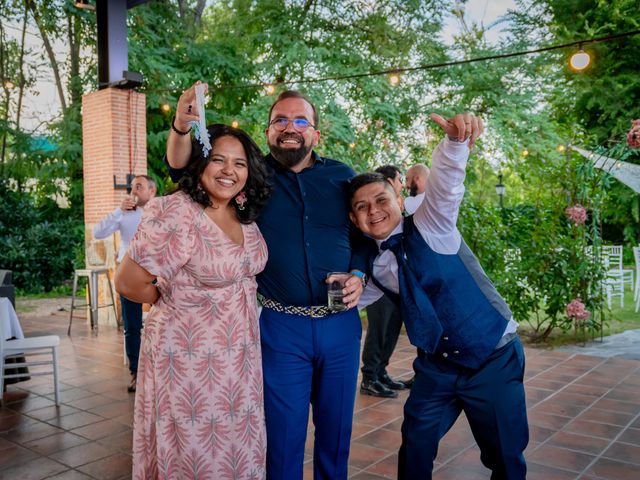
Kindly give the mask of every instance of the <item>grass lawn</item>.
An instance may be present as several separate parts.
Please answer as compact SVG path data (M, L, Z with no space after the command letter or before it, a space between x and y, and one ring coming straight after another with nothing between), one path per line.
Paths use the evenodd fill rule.
M620 299L616 298L612 299L612 307L611 311L605 310L605 322L602 334L607 336L623 332L627 330L640 329L640 312L635 313L635 302L633 298L633 292L628 289L625 292L624 303L624 307L620 307ZM524 342L531 346L550 347L581 343L585 340L591 340L592 336L587 331L585 339L582 332L576 333L574 329L563 333L560 329L554 330L544 343L527 341L528 333L533 331L526 323L521 323L520 330ZM600 339L600 332L595 332L595 339Z

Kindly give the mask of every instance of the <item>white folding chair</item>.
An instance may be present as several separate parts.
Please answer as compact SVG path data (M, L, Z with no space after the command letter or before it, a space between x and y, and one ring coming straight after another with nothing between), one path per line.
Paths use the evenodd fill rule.
M57 351L60 341L59 337L55 335L49 336L41 336L10 340L5 340L5 334L3 331L3 322L0 321L0 407L3 403L3 396L5 379L20 378L42 375L48 375L53 374L55 395L55 404L59 405L58 360ZM7 374L6 370L20 369L25 367L39 367L28 372ZM51 359L45 359L33 361L27 359L27 356L39 357L51 355ZM16 358L17 362L13 363L7 364L5 360L12 357L24 357L24 361ZM52 370L41 371L40 366L52 365Z
M603 254L607 255L609 259L609 268L611 272L611 276L620 276L624 290L624 285L629 284L630 289L634 290L634 269L625 269L623 265L623 247L620 245L614 245L612 246L603 246L602 248Z
M612 305L612 297L620 297L620 307L624 308L624 286L621 267L614 255L612 259L604 246L601 257L605 275L603 280L603 284L607 298L608 309L611 309ZM612 260L614 266L612 269Z
M507 248L504 253L505 267L505 271L511 270L515 264L521 262L521 252L519 248Z

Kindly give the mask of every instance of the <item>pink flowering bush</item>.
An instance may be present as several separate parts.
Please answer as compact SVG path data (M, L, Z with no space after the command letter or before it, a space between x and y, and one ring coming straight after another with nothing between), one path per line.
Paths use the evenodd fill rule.
M640 119L632 120L632 127L629 131L627 135L627 144L632 148L640 148Z
M592 313L588 311L585 306L579 298L578 298L571 301L566 307L566 312L568 317L575 320L582 321L588 320Z
M568 219L575 225L581 225L585 224L587 218L587 214L586 210L583 206L578 204L574 206L566 208L565 213Z

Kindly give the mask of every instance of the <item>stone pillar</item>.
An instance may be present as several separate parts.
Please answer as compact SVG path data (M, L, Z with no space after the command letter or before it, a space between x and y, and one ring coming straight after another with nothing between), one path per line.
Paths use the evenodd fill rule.
M86 246L85 251L88 265L91 260L91 253L88 248L93 240L92 229L103 217L118 207L127 193L125 188L116 188L113 182L123 185L127 183L127 175L131 173L138 175L147 173L146 152L146 95L134 91L114 88L107 88L83 96L83 165L85 234ZM104 251L99 247L98 253L106 256L110 268L113 274L119 241L119 234L104 240ZM99 323L115 323L112 308L100 308ZM101 303L109 298L106 281L101 280L99 297Z

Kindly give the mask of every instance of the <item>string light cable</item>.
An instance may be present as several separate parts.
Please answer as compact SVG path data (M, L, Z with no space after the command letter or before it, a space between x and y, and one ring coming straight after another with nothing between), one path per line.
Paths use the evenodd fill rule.
M402 73L443 68L454 66L534 54L574 47L581 47L585 45L610 41L633 36L640 34L640 30L637 30L623 33L577 41L534 49L479 57L454 61L420 65L412 67L396 67L383 70L373 71L344 75L305 79L301 79L278 81L266 83L258 83L214 86L218 90L231 89L264 88L270 86L317 83L361 78L365 77L389 75L396 76Z

